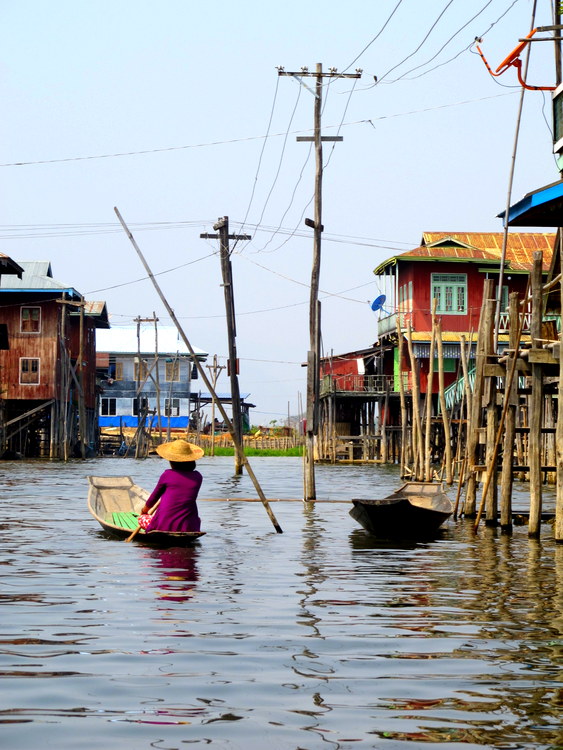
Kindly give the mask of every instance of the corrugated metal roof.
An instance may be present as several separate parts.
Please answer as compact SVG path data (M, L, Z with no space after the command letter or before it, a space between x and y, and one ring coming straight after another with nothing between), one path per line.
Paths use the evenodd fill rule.
M94 319L95 319L95 326L97 329L106 328L106 329L110 327L106 305L105 301L85 301L84 310L85 315ZM71 306L70 311L70 316L80 316L80 307L72 308Z
M499 264L501 258L504 233L454 232L424 232L420 246L388 259L378 266L374 271L376 275L398 260L418 259L480 262ZM506 263L508 269L530 272L533 264L533 252L540 250L543 252L543 266L546 271L549 269L555 243L556 233L509 232L507 236Z
M561 180L526 194L522 200L509 207L508 226L529 226L556 227L560 225L561 210L563 206L563 182ZM507 211L503 211L497 216L504 219Z
M137 330L136 326L122 326L98 331L96 335L96 348L98 352L105 352L125 354L134 354L138 352ZM173 355L177 353L187 355L189 351L180 337L175 326L158 326L157 329L159 353ZM140 349L142 354L154 356L155 348L155 331L154 324L140 324ZM194 346L193 348L199 359L207 357L208 353Z
M20 278L23 273L23 268L18 264L9 256L3 253L0 253L0 277L3 275L17 274Z
M2 289L37 291L54 290L64 290L75 296L80 296L75 289L54 279L52 275L51 265L49 261L21 261L19 265L22 267L23 271L22 277L10 276L2 280Z
M549 268L556 238L555 233L515 232L508 232L507 237L506 260L514 270L523 270L530 271L533 265L533 252L541 250L544 254L543 263L545 270ZM504 232L492 233L464 232L447 233L423 232L422 245L430 245L446 238L460 242L492 257L496 257L500 261L504 236ZM477 253L476 258L481 258Z

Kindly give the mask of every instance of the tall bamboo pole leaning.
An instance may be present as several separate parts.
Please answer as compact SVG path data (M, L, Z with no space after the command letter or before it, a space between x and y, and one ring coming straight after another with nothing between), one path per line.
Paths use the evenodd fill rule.
M530 511L528 533L530 537L539 537L541 520L542 500L541 451L541 431L543 411L543 366L539 363L531 363L531 389L529 419L529 454L530 484ZM542 290L542 264L543 254L540 250L533 253L533 266L531 276L531 292L532 304L530 330L532 348L541 348L541 325L543 309Z
M412 409L412 417L413 451L414 463L413 472L415 480L422 480L424 467L422 430L420 412L420 405L419 401L420 395L418 377L416 370L416 360L414 356L414 351L412 339L411 321L407 321L407 341L410 361L411 371Z
M426 482L432 482L432 470L431 463L432 453L431 449L432 419L432 411L433 401L432 397L435 351L436 332L435 328L436 324L436 316L437 300L435 297L432 301L431 318L432 324L429 359L426 393L426 401L425 403L426 409L424 443L424 455L425 459L424 472L424 477Z
M445 462L446 484L449 485L453 484L452 459L451 430L445 395L445 383L443 357L442 332L440 319L436 324L436 333L438 360L439 392L440 405L442 417L445 445Z
M468 430L467 453L467 464L466 468L468 479L463 513L467 517L474 517L476 512L476 495L478 479L475 468L479 438L479 430L481 418L482 404L484 367L488 350L487 339L490 338L492 332L490 327L495 302L493 298L494 282L491 278L484 281L482 304L478 330L476 354L475 379L472 397L470 420Z
M219 410L227 427L233 436L234 431L232 424L222 404L216 395L202 365L197 358L196 353L181 326L173 310L169 304L133 236L116 206L114 210L122 226L139 257L160 298L191 355L202 380L210 393L215 396ZM238 448L249 476L266 511L277 533L284 533L277 521L264 493L244 453L243 448L239 444Z

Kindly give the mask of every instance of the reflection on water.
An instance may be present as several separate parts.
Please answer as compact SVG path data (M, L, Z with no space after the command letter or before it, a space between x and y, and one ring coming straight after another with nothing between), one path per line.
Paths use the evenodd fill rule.
M373 539L350 518L346 501L327 504L279 503L274 510L285 534L276 534L260 503L200 503L200 512L207 535L193 548L154 549L108 539L85 511L86 474L127 474L150 490L163 469L161 461L97 460L68 464L6 464L2 476L0 665L2 746L14 750L30 750L43 744L69 750L107 747L179 749L195 743L234 748L364 748L433 747L563 748L563 547L555 546L550 525L543 524L541 540L528 540L526 527L516 529L511 537L485 526L475 538L470 523L449 521L437 539L421 543L383 543ZM387 494L399 484L393 467L320 467L317 478L318 495L333 501ZM300 497L302 483L300 459L253 460L253 466L269 497ZM204 496L255 496L247 476L232 479L232 459L203 459Z

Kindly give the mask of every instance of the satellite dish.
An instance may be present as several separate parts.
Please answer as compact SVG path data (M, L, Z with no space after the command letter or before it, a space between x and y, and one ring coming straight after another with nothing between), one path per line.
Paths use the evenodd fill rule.
M376 298L373 302L370 308L374 311L378 311L383 309L383 304L385 303L386 299L386 295L380 295L380 296Z

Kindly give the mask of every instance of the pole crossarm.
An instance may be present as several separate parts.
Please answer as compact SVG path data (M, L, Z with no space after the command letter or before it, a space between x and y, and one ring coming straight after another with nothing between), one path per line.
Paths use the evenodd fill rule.
M358 79L362 77L362 72L359 68L356 73L343 74L345 73L340 74L334 69L329 69L329 72L310 72L306 70L298 71L296 72L286 71L282 69L278 69L278 76L293 76L299 78L303 77L328 78L344 78Z

